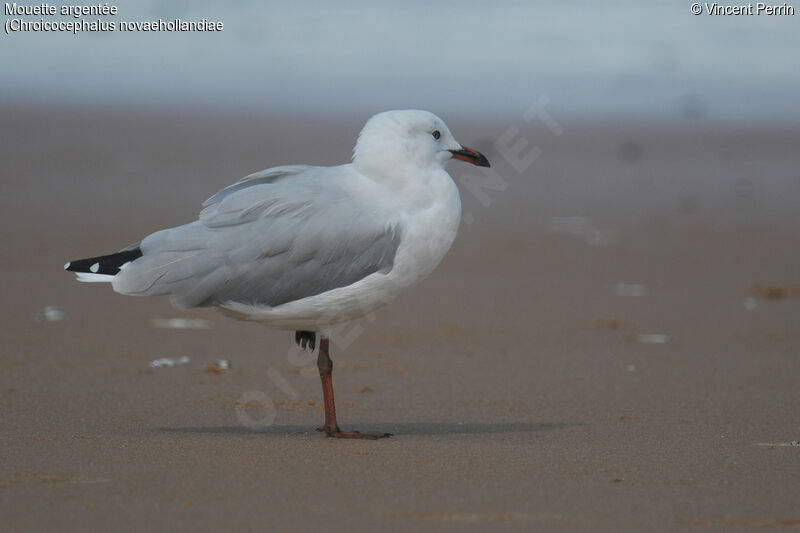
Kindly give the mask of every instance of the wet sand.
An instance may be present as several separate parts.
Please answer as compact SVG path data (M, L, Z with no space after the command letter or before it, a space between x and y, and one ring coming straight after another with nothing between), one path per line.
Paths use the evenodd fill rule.
M321 395L313 357L294 348L292 334L234 321L208 310L177 313L164 298L125 298L98 284L78 284L60 266L67 260L114 251L157 229L189 221L205 198L242 175L276 164L346 162L360 122L285 117L187 116L147 112L9 109L0 109L3 231L0 261L4 290L0 344L0 520L4 530L279 529L457 530L501 527L516 530L649 530L800 526L800 447L788 445L800 439L800 297L800 232L796 216L800 193L800 132L741 125L714 126L690 121L661 124L565 122L559 137L540 124L509 120L483 124L445 116L458 139L486 152L506 187L477 196L463 189L464 211L472 218L435 274L369 320L343 329L331 345L339 419L344 428L393 432L393 438L376 442L328 440L312 430L322 422ZM530 167L519 173L491 146L510 124L542 151ZM208 329L154 328L150 320L176 317L208 319ZM190 356L190 363L173 368L149 368L154 358ZM50 304L64 312L63 320L46 321L36 313ZM227 358L234 366L221 374L206 371L207 362ZM474 169L452 163L448 168L459 181Z

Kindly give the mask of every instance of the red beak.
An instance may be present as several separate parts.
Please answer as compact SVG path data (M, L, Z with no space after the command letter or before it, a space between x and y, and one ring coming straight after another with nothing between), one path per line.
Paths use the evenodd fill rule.
M462 145L460 150L451 150L454 159L457 159L469 162L477 166L486 167L490 167L490 164L487 158L479 152L471 148Z

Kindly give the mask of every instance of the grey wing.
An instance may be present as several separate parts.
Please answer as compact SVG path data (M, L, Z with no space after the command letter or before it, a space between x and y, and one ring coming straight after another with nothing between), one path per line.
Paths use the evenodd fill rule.
M115 290L128 294L170 294L173 304L181 308L217 305L232 301L248 304L275 306L352 284L376 272L386 273L391 270L400 241L401 227L399 223L356 202L345 193L330 185L289 181L254 185L231 193L203 210L197 222L158 232L144 239L141 244L143 256L130 264L113 280Z
M220 202L221 200L235 192L248 187L256 185L276 182L281 179L302 173L313 167L306 165L290 165L288 166L274 167L253 173L224 188L205 201L202 205L204 207Z

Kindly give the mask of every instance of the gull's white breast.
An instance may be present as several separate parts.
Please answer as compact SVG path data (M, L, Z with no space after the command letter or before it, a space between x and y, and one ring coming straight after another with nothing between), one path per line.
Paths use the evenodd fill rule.
M414 183L402 190L388 191L384 190L372 191L376 184L354 179L354 192L363 195L363 201L379 202L388 216L394 217L402 234L392 269L387 273L376 272L353 284L273 307L249 305L232 301L220 307L222 311L237 318L261 322L282 329L322 331L333 325L359 318L390 302L404 289L426 278L441 261L455 239L460 222L461 202L457 187L445 170L437 168L431 171L430 179L423 181L424 187Z

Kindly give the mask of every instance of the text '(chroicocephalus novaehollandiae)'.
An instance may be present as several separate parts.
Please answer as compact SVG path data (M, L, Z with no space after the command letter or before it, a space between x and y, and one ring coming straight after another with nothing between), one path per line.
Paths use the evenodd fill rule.
M115 254L73 261L65 265L81 281L109 281L116 292L129 295L169 295L173 305L181 309L212 306L236 317L296 331L295 341L304 348L315 348L317 332L320 336L318 363L324 396L325 422L319 430L334 438L377 438L389 435L340 430L336 421L329 342L332 326L361 317L392 300L401 290L425 278L437 266L453 242L460 224L461 204L457 187L443 166L453 157L487 168L490 164L482 154L457 142L441 118L424 110L385 111L370 118L360 133L350 164L330 167L299 165L276 167L254 173L225 188L206 201L196 222L156 232Z

